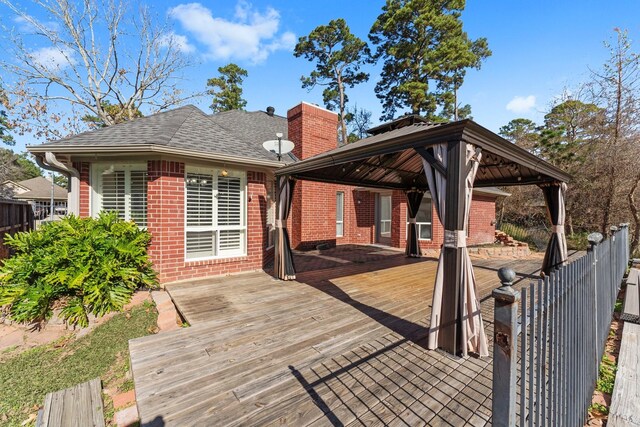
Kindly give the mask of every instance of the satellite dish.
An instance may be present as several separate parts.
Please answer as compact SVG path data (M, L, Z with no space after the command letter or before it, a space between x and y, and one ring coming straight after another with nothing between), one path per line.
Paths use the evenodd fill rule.
M277 138L279 139L264 141L263 146L266 150L274 153L278 156L279 161L282 154L286 154L292 151L295 146L293 142L285 139Z

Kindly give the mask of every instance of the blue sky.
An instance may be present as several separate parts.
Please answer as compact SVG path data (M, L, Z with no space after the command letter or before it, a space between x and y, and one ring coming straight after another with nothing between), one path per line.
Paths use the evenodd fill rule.
M636 0L622 0L610 2L590 0L535 1L503 0L469 0L462 18L466 30L472 38L486 37L493 55L484 62L480 71L469 71L459 97L461 102L471 104L474 120L494 131L515 117L526 117L540 122L554 97L586 80L590 69L598 69L609 55L602 42L613 39L615 26L628 30L636 51L640 51L640 3ZM282 0L227 1L216 0L198 3L171 1L154 1L153 9L161 19L168 19L174 34L197 65L188 70L181 86L188 91L204 90L206 79L217 74L217 68L233 61L248 70L249 76L243 85L248 110L263 110L270 105L275 106L277 114L286 115L286 110L303 101L322 104L321 87L309 92L300 86L300 76L310 72L314 65L301 58L295 58L291 51L297 37L307 34L314 28L340 16L346 20L353 33L365 39L372 23L380 12L383 1L351 2L328 0L320 2L294 2ZM374 87L379 75L379 65L367 69L371 74L370 81L347 92L351 102L372 111L375 124L381 112L380 101L375 97ZM16 151L22 151L25 145L39 142L30 136L17 136ZM209 100L205 98L194 103L207 112ZM11 18L6 10L0 8L0 15L5 23Z

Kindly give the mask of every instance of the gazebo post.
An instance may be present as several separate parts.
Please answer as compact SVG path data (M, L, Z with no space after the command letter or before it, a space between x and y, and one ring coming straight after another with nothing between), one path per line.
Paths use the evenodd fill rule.
M462 248L458 247L456 239L452 238L457 230L464 230L465 182L467 174L466 147L465 143L461 141L449 141L447 149L447 171L444 228L446 232L442 249L443 253L443 291L441 320L441 329L439 333L439 343L441 348L450 353L456 355L462 351L460 340L462 323L460 308L460 286L459 279L462 273Z

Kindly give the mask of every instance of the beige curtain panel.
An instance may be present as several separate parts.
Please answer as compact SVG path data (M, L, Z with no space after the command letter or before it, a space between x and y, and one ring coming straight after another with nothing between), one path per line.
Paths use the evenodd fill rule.
M542 271L545 275L549 275L553 270L558 268L567 263L568 255L565 231L565 219L566 215L565 202L567 187L567 183L552 183L554 184L541 185L547 208L548 216L552 224L552 233L546 249L542 267Z
M462 250L462 267L457 282L460 287L462 324L462 356L467 356L469 352L478 354L483 357L488 355L488 344L481 315L480 306L477 296L477 288L472 263L466 245L466 240L473 189L473 185L481 157L481 151L471 144L466 144L466 162L469 171L465 181L464 230L445 230L444 247L454 247ZM435 349L439 347L439 335L441 319L443 286L444 281L443 252L441 251L437 269L432 306L432 311L428 342L428 349ZM446 207L446 174L441 173L427 161L423 159L423 165L432 198L435 204L439 220L443 224ZM447 144L438 144L433 146L433 157L446 168L447 160Z
M416 219L423 197L423 193L420 191L410 191L406 193L408 214L409 218L408 223L408 235L405 252L406 256L411 257L421 257L421 252L419 242L418 228L416 224Z
M274 273L276 277L282 280L294 280L296 277L291 245L286 225L290 212L295 181L291 180L288 176L282 176L278 178L277 205L275 225L276 231L274 262Z

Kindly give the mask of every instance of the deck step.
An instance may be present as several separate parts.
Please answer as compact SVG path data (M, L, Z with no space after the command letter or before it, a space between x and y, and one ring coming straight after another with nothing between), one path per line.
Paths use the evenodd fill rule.
M39 415L37 425L39 427L104 427L105 423L104 419L102 395L102 388L100 378L95 379L82 383L72 387L47 394L45 398L44 408Z

